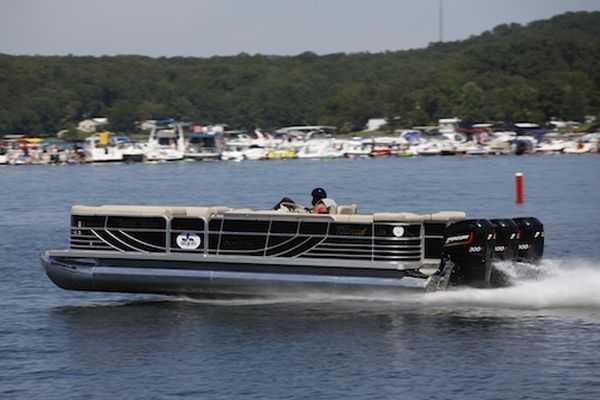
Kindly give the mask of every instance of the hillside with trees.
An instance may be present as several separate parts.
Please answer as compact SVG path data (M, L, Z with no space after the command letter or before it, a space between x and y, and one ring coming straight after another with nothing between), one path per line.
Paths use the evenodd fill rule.
M234 128L262 127L266 128L305 123L334 125L345 131L361 128L369 117L386 117L397 126L411 126L431 123L439 118L458 115L468 122L483 121L545 121L553 117L569 120L582 120L585 115L600 115L600 12L579 12L565 14L524 25L514 24L498 26L491 30L462 41L432 44L423 49L378 53L332 54L320 56L309 52L294 56L240 55L228 57L195 58L191 57L153 58L141 56L22 56L0 55L0 134L20 132L33 133L55 133L88 117L108 116L113 130L132 131L135 121L167 117L204 123L225 123Z

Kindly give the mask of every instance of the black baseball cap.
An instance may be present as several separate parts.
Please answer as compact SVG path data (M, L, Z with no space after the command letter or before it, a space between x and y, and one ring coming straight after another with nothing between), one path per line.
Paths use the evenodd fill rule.
M317 202L325 198L327 198L327 194L325 190L322 188L316 188L312 190L311 195L313 197L312 202L313 207Z

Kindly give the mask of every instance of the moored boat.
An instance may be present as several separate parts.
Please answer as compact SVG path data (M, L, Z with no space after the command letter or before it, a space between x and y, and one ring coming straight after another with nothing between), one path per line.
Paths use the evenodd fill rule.
M111 135L107 132L103 132L89 137L86 140L84 148L85 159L87 163L112 162L119 162L123 161L123 154L120 148L115 144Z
M150 162L155 162L176 161L183 160L184 156L185 140L183 130L181 124L169 124L165 126L154 126L150 133L148 141L145 147L144 160Z
M216 131L214 132L196 133L191 136L186 147L184 154L185 158L199 161L206 160L219 160L224 149L224 141L221 133Z

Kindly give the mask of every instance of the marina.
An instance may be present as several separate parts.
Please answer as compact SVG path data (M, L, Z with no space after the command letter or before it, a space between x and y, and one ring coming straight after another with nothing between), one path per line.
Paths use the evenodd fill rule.
M235 131L226 131L223 126L202 126L186 123L169 122L162 124L150 123L147 141L134 141L126 136L117 136L106 131L89 136L82 142L73 142L16 135L5 135L0 145L0 164L9 165L70 164L120 162L143 162L154 163L180 161L220 161L315 159L435 156L483 157L513 154L522 155L583 154L600 152L600 133L578 133L543 129L537 124L515 124L512 130L493 129L489 124L472 129L462 129L458 127L458 119L442 119L437 127L403 130L391 134L384 132L367 132L363 136L337 135L334 127L318 126L299 126L279 129L271 133L258 130L253 132Z

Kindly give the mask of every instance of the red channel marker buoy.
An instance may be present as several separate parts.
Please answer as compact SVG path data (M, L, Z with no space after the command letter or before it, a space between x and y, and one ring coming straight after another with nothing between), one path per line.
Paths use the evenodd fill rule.
M521 205L524 203L524 196L523 177L523 173L519 172L515 174L515 182L516 200L516 204Z

